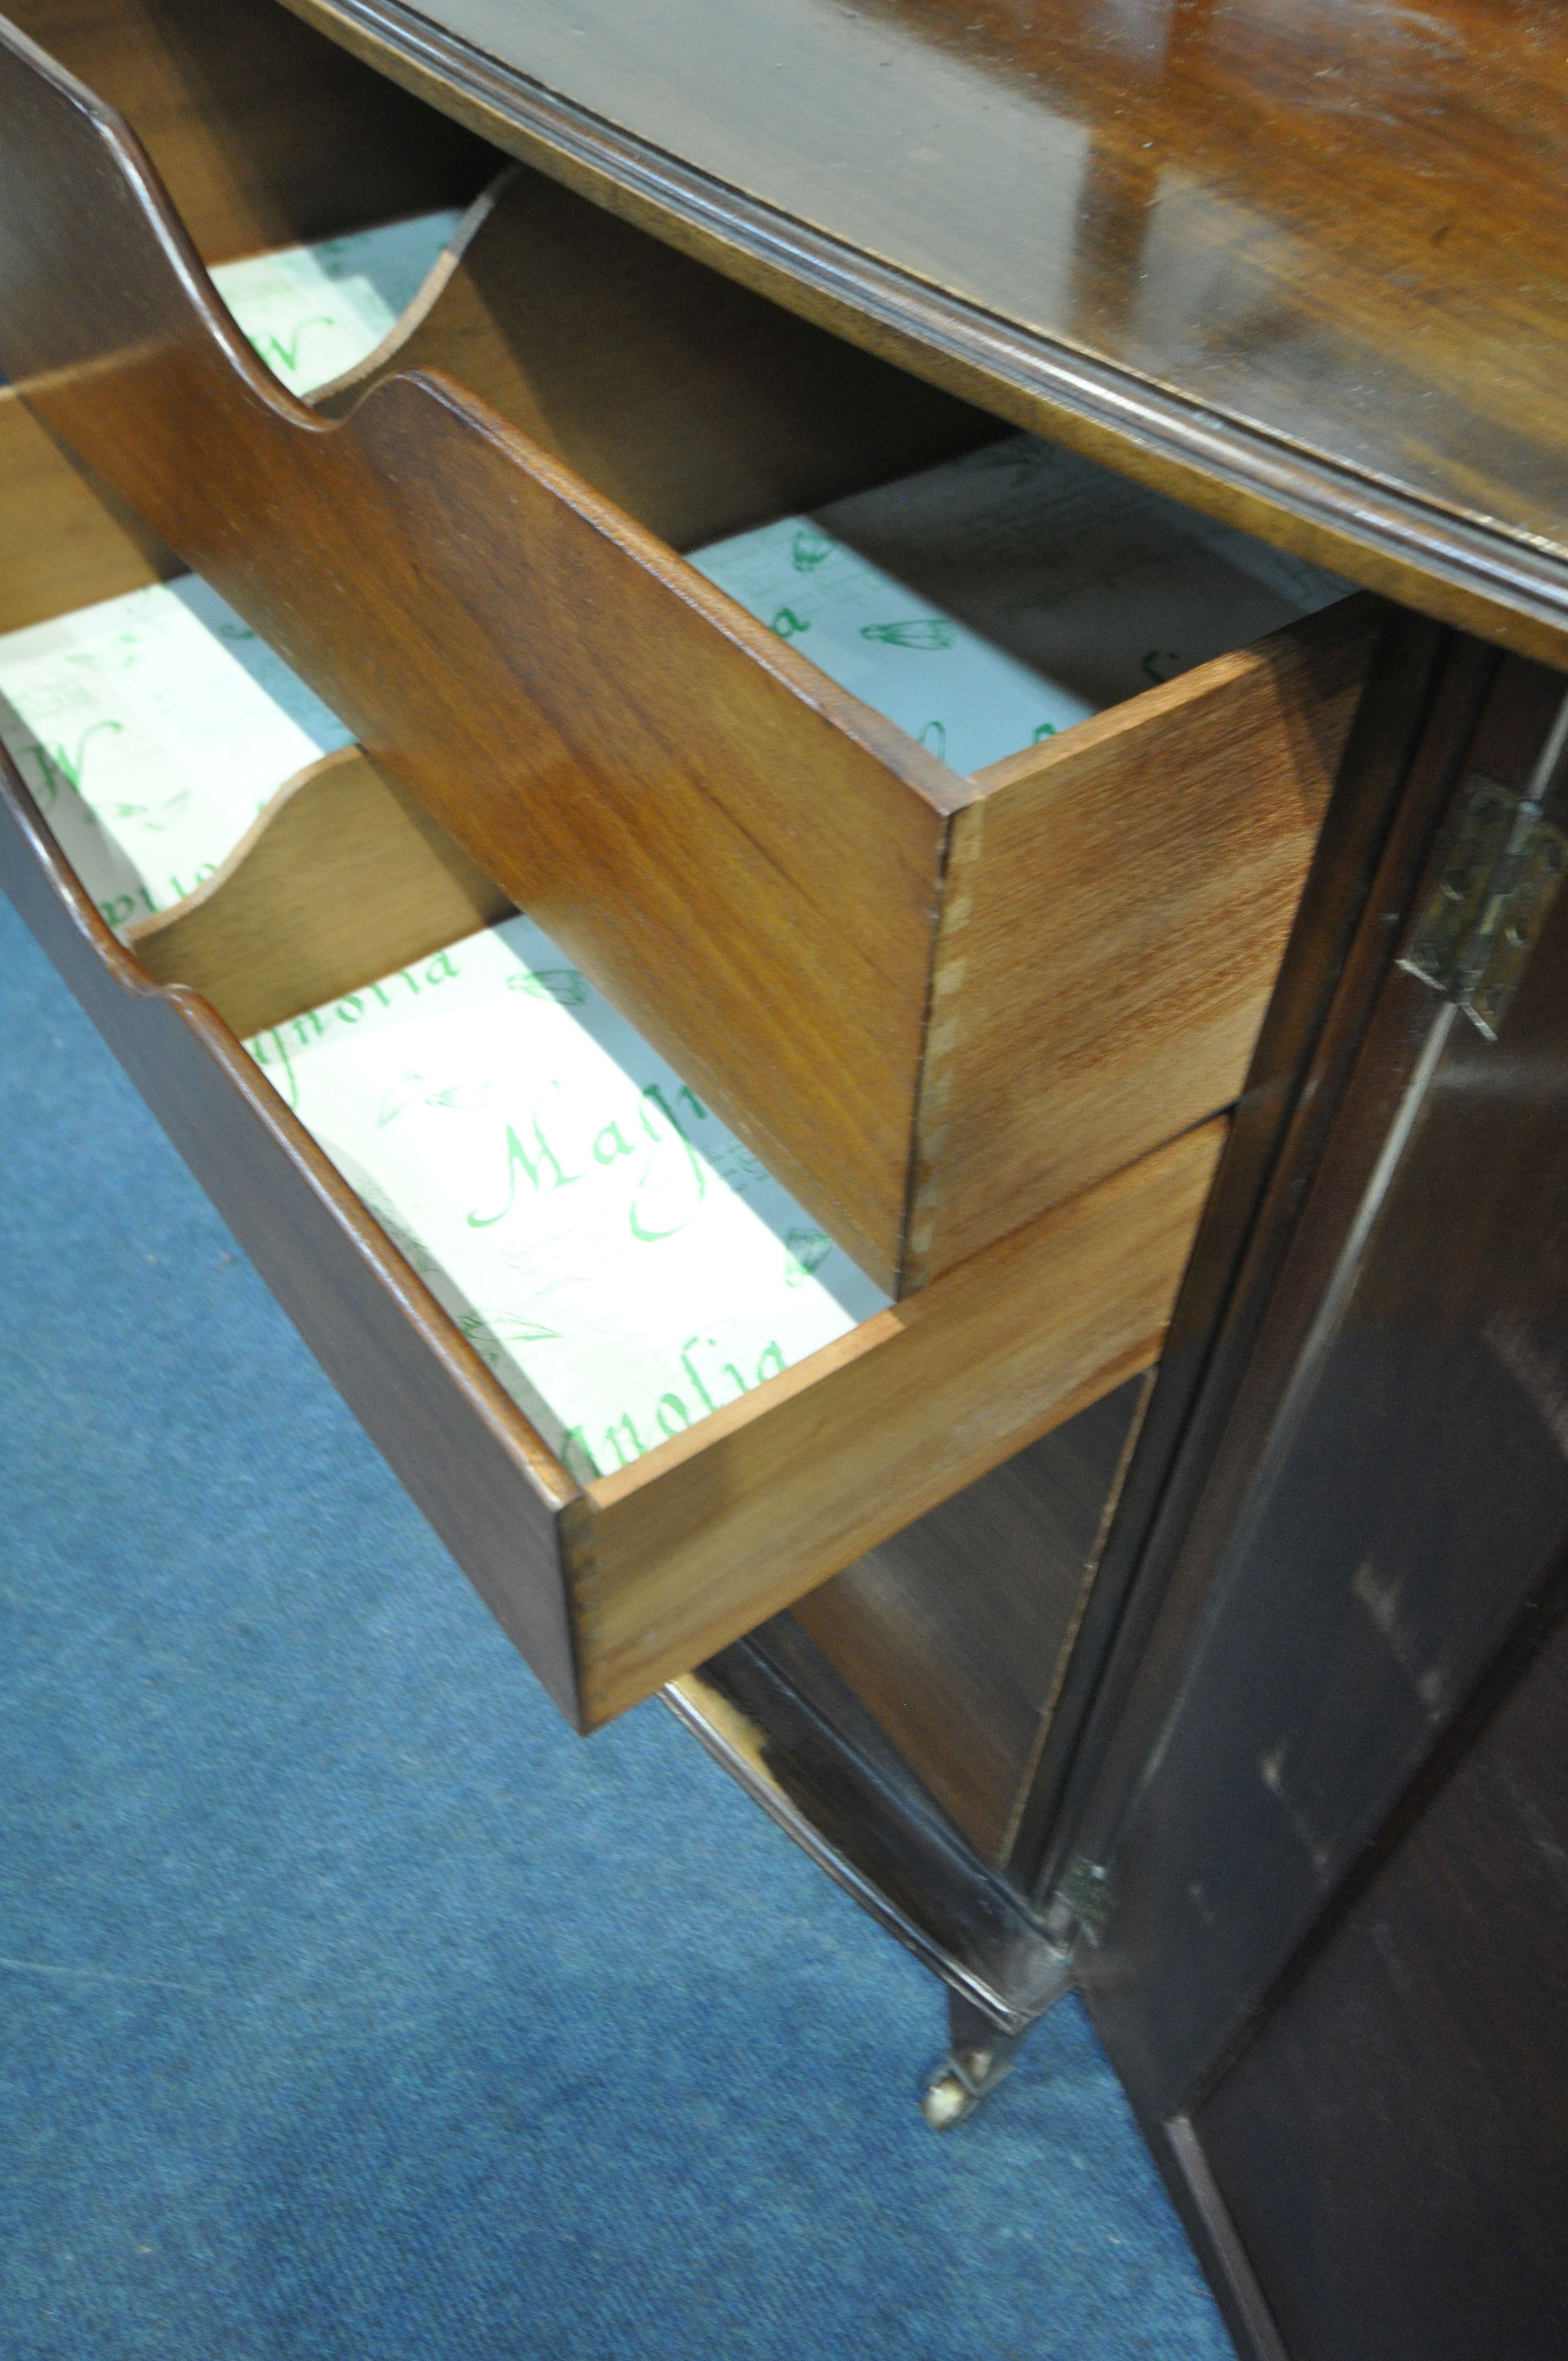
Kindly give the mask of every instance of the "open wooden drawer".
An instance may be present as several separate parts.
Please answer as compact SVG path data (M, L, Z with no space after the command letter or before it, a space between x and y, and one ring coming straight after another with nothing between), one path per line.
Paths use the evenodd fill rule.
M751 1389L612 1475L580 1483L554 1455L358 1197L271 1087L219 1010L250 1031L415 961L503 912L505 902L410 799L350 748L286 788L234 862L203 893L141 930L139 961L106 930L6 758L0 763L0 879L363 1422L553 1695L578 1728L590 1729L703 1659L1154 1357L1225 1126L1206 1125L1018 1231L921 1291ZM212 1002L182 982L159 983L157 974L202 975Z
M382 355L314 408L288 396L244 343L126 126L17 34L0 42L0 361L37 415L288 658L376 757L669 1059L866 1271L899 1298L948 1273L959 1291L983 1285L981 1253L1028 1255L1050 1208L1079 1220L1102 1182L1204 1120L1234 1097L1277 965L1358 688L1371 625L1356 601L1216 659L968 779L947 769L707 582L675 552L978 445L997 423L796 319L531 173L512 177ZM771 1492L751 1471L733 1535L766 1530ZM699 1452L683 1478L711 1510L724 1487ZM900 1444L931 1466L923 1423L905 1411Z

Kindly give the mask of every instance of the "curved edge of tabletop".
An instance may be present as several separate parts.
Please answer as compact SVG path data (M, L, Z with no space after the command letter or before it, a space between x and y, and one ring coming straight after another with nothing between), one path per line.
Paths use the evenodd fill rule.
M1215 411L1081 350L988 312L879 257L861 251L720 181L509 66L399 0L280 0L280 5L406 88L510 152L774 300L995 412L1417 610L1552 664L1568 668L1568 566L1550 554Z

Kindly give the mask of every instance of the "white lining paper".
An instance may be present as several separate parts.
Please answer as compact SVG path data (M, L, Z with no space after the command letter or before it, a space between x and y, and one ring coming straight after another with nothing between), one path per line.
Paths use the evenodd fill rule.
M213 283L262 360L291 392L302 395L351 369L374 352L411 302L462 218L457 211L441 211L311 246L280 249L213 267Z
M195 576L185 576L0 637L0 737L101 913L115 929L170 907L210 876L287 779L322 754L352 742L349 731L221 598ZM442 211L307 247L283 249L216 267L212 279L255 348L292 391L305 392L368 357L417 292L461 216Z
M352 742L346 728L204 582L190 575L0 637L0 736L103 917L115 929L170 906L211 875L287 780L322 754Z
M959 772L969 774L1111 705L1346 596L1347 584L1029 435L1016 435L919 474L705 547L688 562L820 667Z
M573 1474L586 1481L632 1461L883 1309L889 1301L531 921L521 916L253 1039L250 1052Z

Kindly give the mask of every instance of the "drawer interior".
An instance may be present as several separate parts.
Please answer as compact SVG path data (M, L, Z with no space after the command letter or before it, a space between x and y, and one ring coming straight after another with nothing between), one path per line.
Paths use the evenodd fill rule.
M205 1041L208 1006L253 1046L195 1089L181 1071L190 1031L162 1041L138 1077L275 1288L493 1606L578 1726L591 1728L769 1614L1153 1358L1219 1143L1216 1126L1192 1134L899 1306L851 1263L682 1081L205 584L189 576L95 601L118 577L113 534L77 575L90 603L0 640L0 722L32 799L91 888L101 935L82 993L98 1013L123 940L138 964L111 999L110 1037L144 994ZM0 507L14 522L29 500L27 475L0 483ZM341 1303L371 1272L376 1301L347 1320ZM574 1358L564 1387L549 1362L564 1346ZM284 1153L258 1196L249 1176Z
M756 483L744 496L767 520L692 549L691 566L876 713L961 773L982 772L1267 630L1335 604L1345 585L1026 435L1002 434L984 421L988 440L929 466L781 518ZM347 728L200 577L175 574L156 596L74 602L117 576L108 550L91 552L64 612L59 589L20 568L8 591L37 626L0 636L0 693L15 693L8 741L85 875L102 868L101 910L115 927L155 914L202 884L300 763L353 742ZM442 305L509 208L537 264L540 235L557 285L606 291L592 254L572 257L576 243L629 235L580 201L513 167L468 210L452 207L213 266L214 285L247 340L290 392L342 405L407 357L433 304ZM489 313L514 356L521 339L604 355L609 337L567 336L539 295L553 275L531 269L506 278L516 318ZM738 521L737 490L721 494L706 430L684 522ZM189 774L183 802L137 806L138 760ZM80 785L89 746L94 782L115 774L114 821L59 791ZM35 491L13 485L9 526L36 543L45 531ZM699 422L727 421L761 451L770 439L747 406L730 401ZM574 458L594 464L580 444L597 406L562 400ZM203 749L239 729L216 775ZM13 396L9 423L27 431Z
M38 199L19 226L5 332L38 413L151 527L204 573L513 902L525 908L881 1287L899 1297L1223 1106L1239 1087L1354 706L1370 628L1353 602L1302 615L1333 588L1062 454L1008 441L1003 423L757 295L530 171L491 183L389 339L302 409L241 345L150 196L131 225L118 196L143 168L30 58L14 71L53 89L59 137L9 160ZM1045 676L1083 719L1047 706L1018 750L968 770L951 714L917 686L892 722L826 660L845 618L851 653L923 682L981 640L992 662ZM109 216L124 224L114 298L93 302L93 250ZM905 594L886 613L854 604L890 580ZM83 302L67 322L58 294L76 271ZM776 598L775 559L799 590Z
M875 1319L889 1302L525 916L515 914L426 953L411 951L360 987L258 1029L247 1044L262 1072L329 1156L576 1484L590 1487ZM256 984L223 921L223 879L204 906L232 973L214 982L220 1010ZM167 958L155 921L136 945L159 967ZM302 793L323 797L355 785L320 772ZM429 934L428 913L411 908L411 940ZM300 989L279 974L279 1000L294 1003Z
M395 1242L575 1482L588 1485L873 1319L889 1302L567 960L362 753L333 714L195 577L180 577L0 638L0 736L102 915L159 980L197 987L249 1046L257 1064ZM307 318L312 291L284 286ZM497 1203L479 1204L488 1164Z
M897 719L912 738L973 640L1029 672L1036 689L985 732L921 741L962 776L1348 596L1344 582L971 407L757 297L530 169L514 164L468 209L421 297L376 350L310 392L317 409L343 417L390 374L444 369L819 667L886 716L888 678L911 676ZM972 691L981 704L1008 697L1000 666Z

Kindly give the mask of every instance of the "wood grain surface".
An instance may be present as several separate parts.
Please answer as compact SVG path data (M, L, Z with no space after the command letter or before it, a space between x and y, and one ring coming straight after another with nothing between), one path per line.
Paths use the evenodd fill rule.
M48 432L10 386L0 386L0 631L16 630L147 585L183 570L181 560Z
M1548 18L1477 0L1442 0L1429 11L1131 0L1111 16L1059 0L1020 10L1001 1L671 0L632 13L604 0L288 0L296 12L492 138L735 274L991 407L1432 615L1561 664L1568 662L1568 445L1562 420L1563 218L1557 198L1568 131Z
M593 1544L591 1590L584 1575L581 1616L590 1713L606 1716L760 1620L1156 1359L1227 1126L1223 1118L1198 1128L991 1247L897 1306L620 1473L588 1487L585 1507Z
M921 1315L890 1314L714 1422L701 1452L658 1455L587 1501L243 1052L228 1025L190 986L202 983L240 1026L343 987L505 905L407 796L353 749L296 780L209 889L148 927L138 947L160 983L105 931L13 774L6 774L1 830L6 886L327 1369L570 1719L587 1728L718 1647L1148 1358L1157 1345L1214 1151L1212 1129L1066 1210L996 1259L994 1302L978 1265ZM65 463L12 401L19 432L0 445L0 512L21 566L56 514L61 483L80 507L86 538L71 567L35 581L27 620L125 588L126 538L103 489Z
M203 574L630 1018L875 1278L895 1283L945 815L957 783L923 750L848 696L543 451L444 379L400 376L375 387L341 427L321 421L271 380L214 298L125 128L12 35L0 45L0 358L37 410Z
M394 216L467 203L494 173L499 159L482 140L425 107L269 0L7 0L5 16L71 71L132 118L203 258L211 263L269 247L320 239Z
M792 1615L895 1744L904 1759L989 1862L1007 1861L1021 1795L1058 1695L1063 1661L1075 1641L1096 1549L1145 1391L1147 1377L1124 1383L795 1602Z
M686 550L955 456L1003 433L1000 422L806 323L636 230L544 176L517 165L476 205L446 267L434 269L416 309L363 364L310 398L323 415L344 416L369 386L392 371L443 370L675 550Z
M1442 821L1473 774L1540 796L1558 828L1568 812L1563 774L1538 771L1563 701L1561 677L1507 659L1475 699L1431 706L1342 991L1359 999L1369 972L1377 983L1344 1093L1314 1170L1280 1175L1299 1214L1165 1597L1120 1716L1120 1736L1078 1839L1114 1864L1125 1894L1083 1980L1136 2087L1162 2117L1191 2104L1453 1719L1568 1537L1568 1474L1555 1407L1568 1357L1568 1279L1561 1249L1568 1204L1568 902L1554 903L1497 1042L1398 961L1449 851Z
M1060 1701L1041 1752L1014 1853L1014 1869L1036 1894L1049 1894L1076 1850L1105 1844L1126 1780L1136 1777L1154 1731L1141 1724L1125 1747L1130 1705L1219 1442L1237 1400L1254 1389L1251 1357L1288 1253L1297 1215L1342 1104L1390 953L1388 926L1362 927L1366 910L1397 908L1413 889L1455 743L1467 739L1501 657L1404 609L1387 611L1313 863L1173 1319L1116 1517L1108 1536Z
M907 1280L950 1267L1043 1204L1063 1198L1239 1094L1336 774L1376 630L1374 601L1354 601L1204 665L978 774L952 831L923 1078Z
M215 874L173 907L126 928L126 945L155 982L187 984L203 997L242 1039L358 988L512 914L513 906L413 800L354 746L326 755L284 784Z
M1563 2268L1563 2195L1568 2184L1568 2017L1561 2004L1568 1903L1568 1626L1561 1582L1550 1611L1528 1618L1486 1706L1371 1868L1346 1915L1255 2029L1239 2059L1194 2114L1193 2130L1266 2293L1290 2361L1336 2361L1359 2345L1388 2361L1491 2361L1491 2356L1556 2355L1568 2348L1568 2276Z
M436 373L383 375L337 424L284 395L223 314L126 129L14 36L0 56L9 128L0 164L17 203L0 204L1 352L42 417L121 489L290 661L497 884L538 920L872 1277L900 1293L1215 1111L1231 1097L1270 980L1333 745L1345 671L1298 659L1290 634L1091 723L1074 757L1075 829L1058 829L1050 764L969 784L823 676L544 447ZM694 522L687 407L641 397L679 344L688 388L711 390L728 510L865 462L869 406L898 463L980 432L973 415L915 392L870 401L863 360L817 369L817 336L733 293L655 247L654 296L617 308L636 276L620 249L630 234L533 181L496 204L411 333L436 350L449 301L461 351L482 349L553 428L588 379L584 435L627 450L626 479ZM609 374L565 360L589 283L605 298ZM558 236L554 300L516 320L498 307ZM1106 891L1134 797L1146 859L1125 889ZM1128 979L1163 927L1181 974L1174 989ZM1053 1054L1054 999L1068 975L1080 1033ZM966 947L937 950L946 891L948 921L967 911ZM1098 999L1127 1016L1123 1038L1082 1012ZM907 1213L918 1178L925 1230L911 1254ZM1080 872L1055 882L1056 836L1073 858ZM1063 935L1060 970L1037 958L1050 933Z

